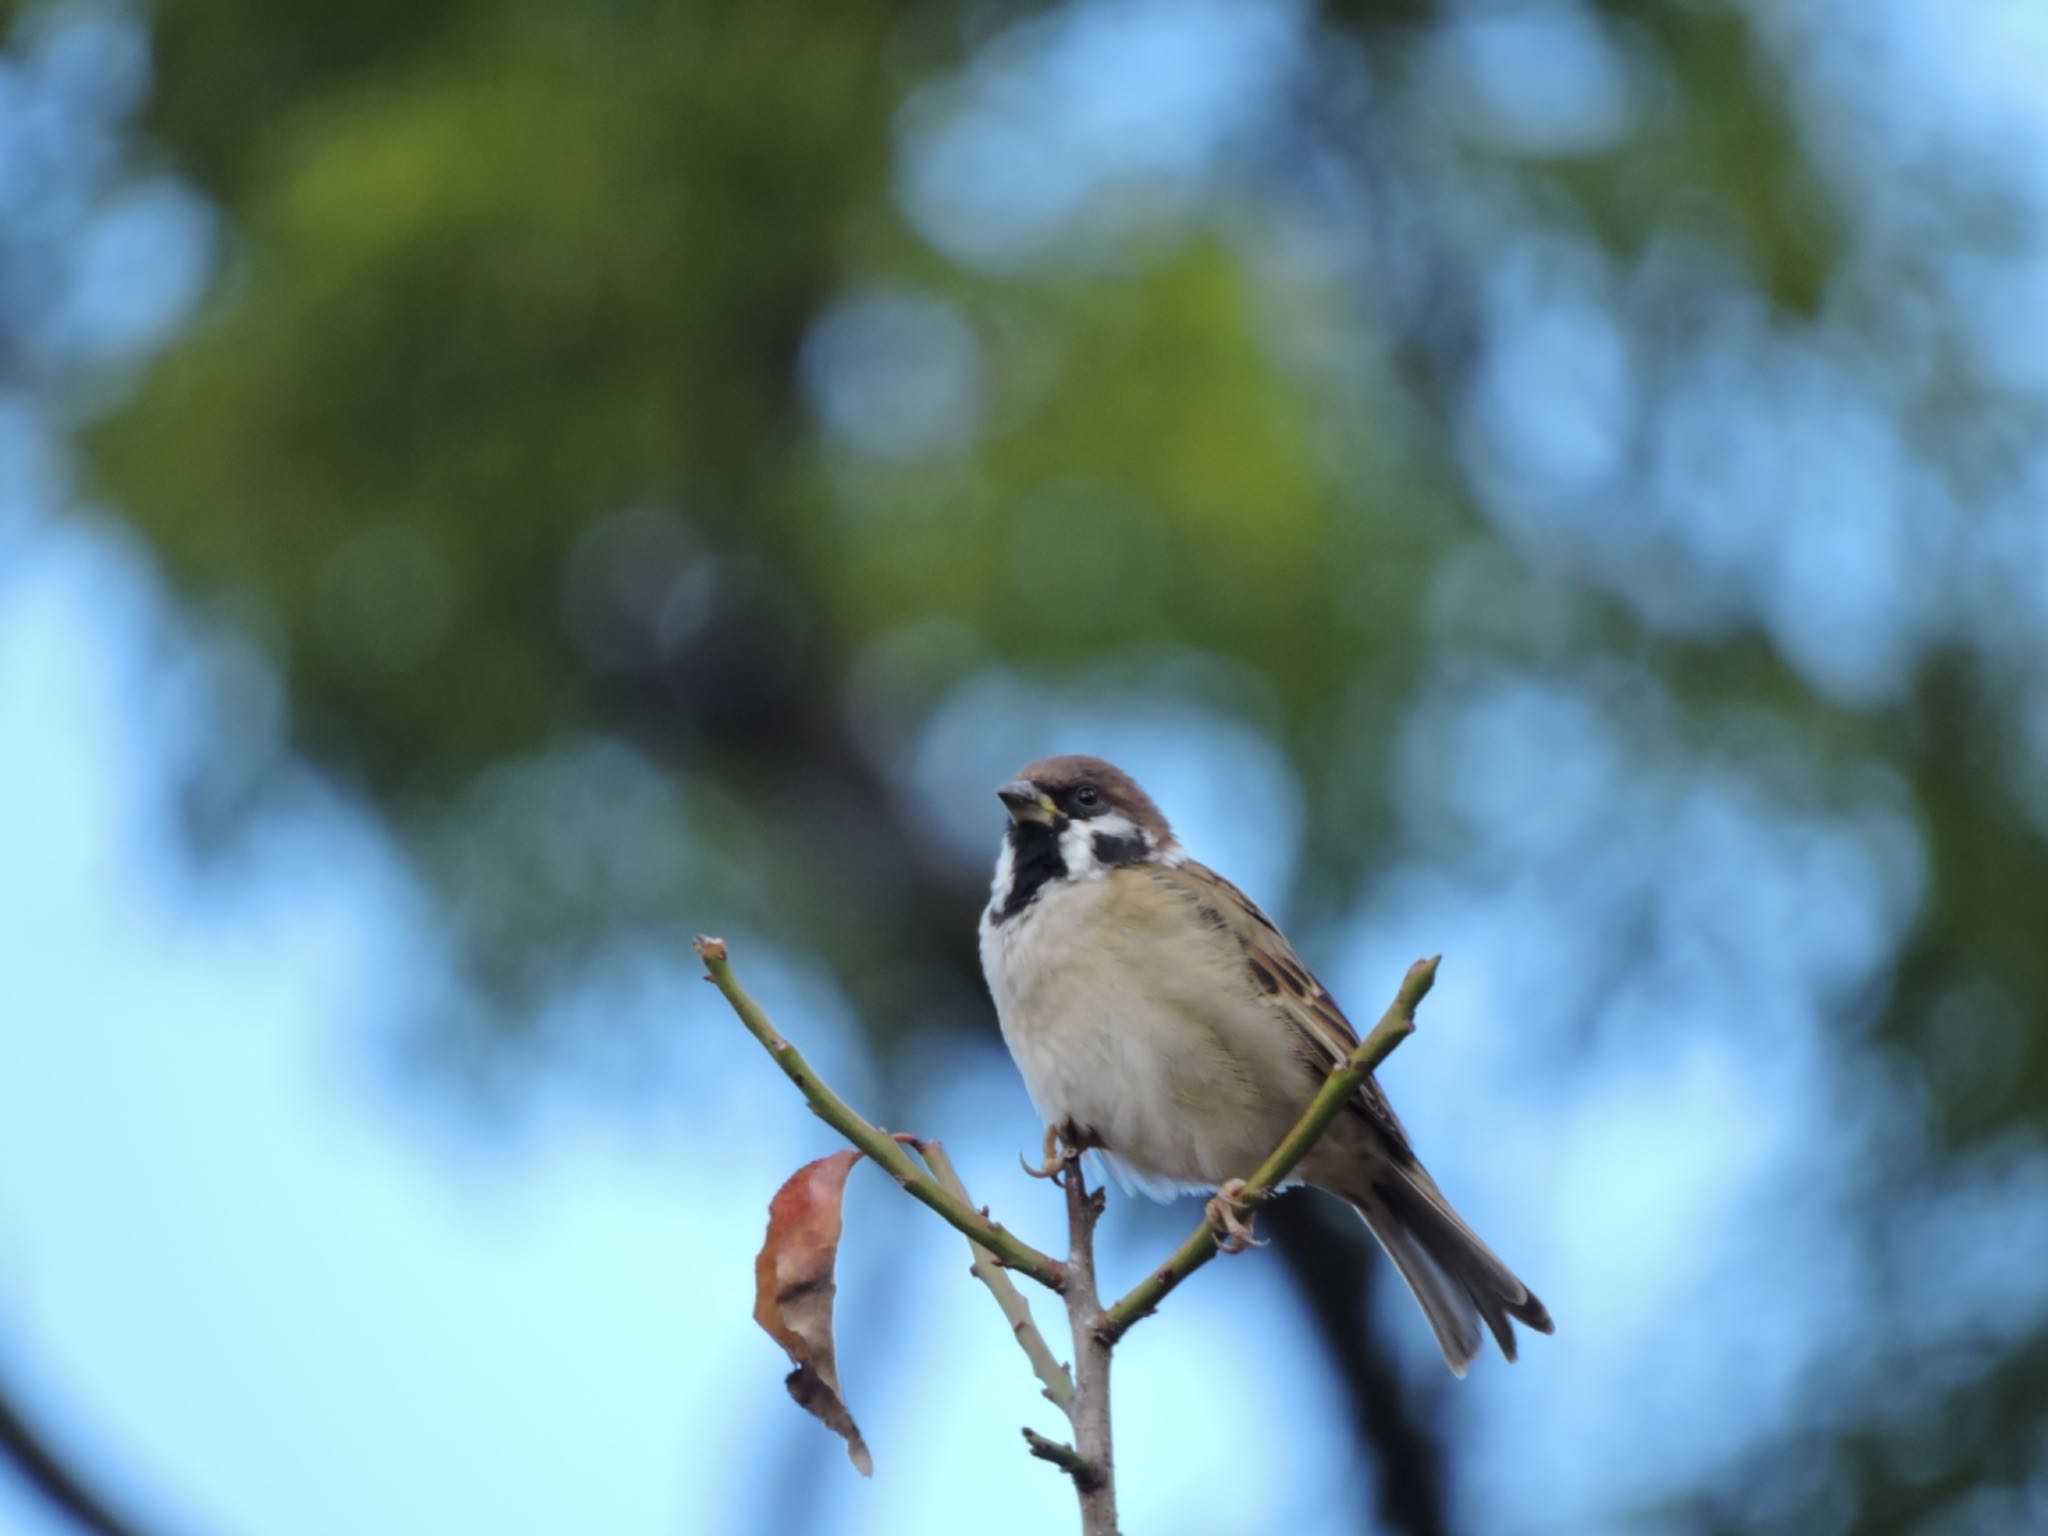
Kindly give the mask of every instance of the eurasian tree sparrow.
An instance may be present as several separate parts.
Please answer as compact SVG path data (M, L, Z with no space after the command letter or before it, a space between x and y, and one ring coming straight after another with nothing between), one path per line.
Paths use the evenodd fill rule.
M1032 763L996 792L1011 814L980 931L981 959L1006 1041L1042 1119L1106 1155L1125 1178L1154 1192L1215 1187L1252 1172L1290 1129L1320 1085L1358 1042L1354 1029L1269 918L1229 882L1186 855L1154 802L1128 775L1097 757L1061 756ZM1359 1212L1418 1300L1451 1370L1461 1376L1480 1348L1483 1320L1510 1361L1517 1355L1511 1317L1545 1334L1554 1327L1542 1304L1455 1212L1422 1166L1377 1082L1369 1078L1297 1170L1298 1179L1343 1198Z

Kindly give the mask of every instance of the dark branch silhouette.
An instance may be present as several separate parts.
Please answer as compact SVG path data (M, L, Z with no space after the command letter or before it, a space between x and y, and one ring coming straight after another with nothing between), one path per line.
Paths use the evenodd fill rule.
M148 1536L146 1529L115 1510L108 1497L96 1490L83 1472L65 1457L29 1420L4 1384L0 1384L0 1455L53 1510L90 1536Z

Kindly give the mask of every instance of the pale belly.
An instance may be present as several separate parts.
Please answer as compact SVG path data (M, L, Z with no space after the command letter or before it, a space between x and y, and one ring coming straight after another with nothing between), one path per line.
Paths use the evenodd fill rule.
M1109 880L1095 880L1053 890L1003 925L983 924L981 953L1003 1034L1040 1116L1050 1125L1072 1124L1100 1144L1130 1181L1159 1194L1177 1187L1208 1187L1252 1172L1290 1127L1316 1085L1292 1048L1286 1024L1272 1015L1248 980L1234 943L1223 935L1195 937L1168 912L1133 911L1127 901L1108 909Z

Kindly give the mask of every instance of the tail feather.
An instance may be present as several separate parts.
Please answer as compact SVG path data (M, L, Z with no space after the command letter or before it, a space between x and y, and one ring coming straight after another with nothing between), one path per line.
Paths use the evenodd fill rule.
M1347 1195L1406 1281L1430 1324L1449 1368L1460 1377L1480 1349L1479 1322L1483 1321L1510 1362L1518 1357L1511 1318L1547 1335L1555 1328L1544 1306L1449 1205L1426 1172L1418 1166L1409 1171L1380 1167L1366 1195Z
M1383 1204L1360 1202L1356 1208L1383 1249L1396 1266L1431 1326L1449 1369L1461 1379L1482 1345L1476 1322L1477 1311L1468 1292L1445 1275L1432 1260L1414 1233L1395 1219Z

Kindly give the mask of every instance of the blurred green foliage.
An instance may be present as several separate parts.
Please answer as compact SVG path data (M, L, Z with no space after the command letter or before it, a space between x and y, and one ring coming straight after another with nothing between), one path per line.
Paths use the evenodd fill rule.
M685 503L712 531L767 538L789 522L787 492L764 484L763 446L793 431L784 384L806 320L831 290L837 237L882 166L887 99L872 45L886 11L844 6L825 19L778 6L733 7L721 17L626 7L579 19L545 7L390 7L348 12L345 35L307 34L269 7L179 9L163 17L159 134L205 186L236 197L234 279L194 339L164 361L141 404L104 433L100 459L117 494L144 487L160 548L181 575L252 597L290 662L308 737L387 789L423 776L443 784L590 716L554 612L568 548L598 516L634 501Z

